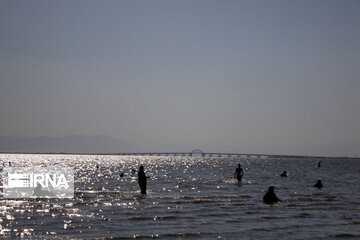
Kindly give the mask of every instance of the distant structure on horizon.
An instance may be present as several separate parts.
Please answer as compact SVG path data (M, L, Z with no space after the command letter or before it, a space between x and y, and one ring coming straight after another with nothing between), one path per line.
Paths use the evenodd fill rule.
M233 157L243 159L257 159L278 158L316 158L320 159L329 158L335 158L333 157L316 156L294 155L285 155L263 154L257 154L235 153L215 153L217 152L206 153L199 149L195 149L188 153L182 152L161 152L139 153L117 153L116 155L142 156L181 156L202 157L229 157L229 158Z

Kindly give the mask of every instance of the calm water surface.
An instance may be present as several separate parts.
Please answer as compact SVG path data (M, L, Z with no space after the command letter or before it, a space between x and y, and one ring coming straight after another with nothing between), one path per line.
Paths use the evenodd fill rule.
M67 166L75 168L75 199L12 200L0 198L0 237L51 238L58 239L105 238L128 239L138 238L185 239L360 239L360 160L352 159L322 159L322 168L317 168L317 159L244 159L188 157L140 157L118 156L51 155L0 154L0 161L5 162L12 162L13 166ZM138 169L140 164L144 165L146 174L151 177L148 182L148 195L141 196L137 182L137 175L130 172L133 168ZM277 195L284 201L272 206L262 204L262 198L269 185L274 185ZM237 184L233 178L234 171L240 161L245 173L242 184ZM313 187L317 179L322 179L325 188L320 190ZM278 177L285 170L290 174L288 178ZM125 177L121 178L119 173L125 173ZM96 168L97 163L101 168Z

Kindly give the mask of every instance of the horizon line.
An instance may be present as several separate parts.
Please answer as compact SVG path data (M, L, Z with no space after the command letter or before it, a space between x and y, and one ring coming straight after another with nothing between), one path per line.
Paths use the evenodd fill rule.
M45 155L49 154L58 155L102 155L125 156L169 156L169 155L174 157L178 156L190 157L194 155L204 157L224 157L227 155L228 158L232 157L253 159L280 158L307 158L336 159L360 159L360 156L352 156L354 157L346 156L324 156L310 155L288 154L266 154L250 153L212 152L193 153L191 152L157 152L153 151L149 152L96 152L92 153L82 152L24 152L20 151L6 152L1 152L0 150L0 154L38 154Z

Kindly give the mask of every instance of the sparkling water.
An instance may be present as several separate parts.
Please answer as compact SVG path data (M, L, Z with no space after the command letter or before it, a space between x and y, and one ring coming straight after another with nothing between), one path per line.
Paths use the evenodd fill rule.
M360 159L322 159L321 168L317 167L318 159L253 159L193 157L146 157L97 155L68 155L0 154L0 160L6 165L10 162L15 167L30 166L48 167L52 166L73 167L75 171L75 197L71 199L0 199L0 237L53 238L57 239L105 238L128 239L138 238L145 239L155 238L166 239L331 239L345 238L352 239L360 238ZM140 165L144 165L146 174L150 177L147 184L148 195L141 195L137 180L137 172ZM272 205L264 204L261 199L269 186L275 186L275 192L282 202ZM242 182L237 184L234 173L238 163L242 164L244 175ZM318 179L322 180L324 187L319 189L312 187ZM286 179L279 175L286 170L289 175Z

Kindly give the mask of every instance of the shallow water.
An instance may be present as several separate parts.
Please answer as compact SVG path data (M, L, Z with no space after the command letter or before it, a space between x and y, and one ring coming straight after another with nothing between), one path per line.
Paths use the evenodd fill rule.
M317 159L248 159L185 157L145 157L78 155L44 155L0 154L0 160L4 162L11 161L13 166L64 166L73 167L75 171L75 197L71 199L16 200L0 199L0 237L55 238L104 238L131 239L135 238L186 239L341 239L360 239L360 160L352 159L322 159L322 168L317 168ZM138 169L140 164L144 165L146 174L150 176L148 183L148 195L141 196L135 174L130 173L133 168ZM274 185L276 194L284 201L271 206L262 203L262 198L269 185ZM237 184L233 178L234 171L240 161L245 173L242 184ZM313 187L317 179L322 179L325 188L320 190ZM286 169L290 177L282 178L278 175ZM122 172L126 174L124 178L119 177ZM95 168L98 163L100 168Z

